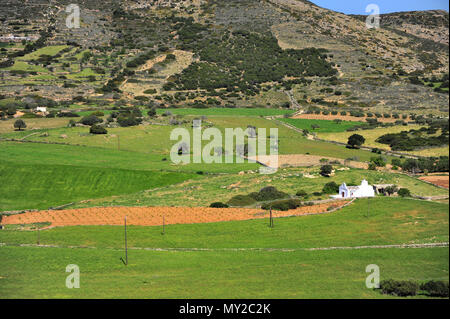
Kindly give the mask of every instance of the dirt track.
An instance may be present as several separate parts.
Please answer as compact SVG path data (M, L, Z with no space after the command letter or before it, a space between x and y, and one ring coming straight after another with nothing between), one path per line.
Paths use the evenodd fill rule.
M92 208L65 210L31 212L3 217L2 224L26 224L50 222L52 227L61 226L94 225L122 225L124 222L124 217L127 216L127 224L131 225L152 226L163 225L163 215L165 225L172 224L187 224L257 219L269 217L269 212L259 209L232 208L174 207L106 207L104 208ZM311 206L307 206L284 212L273 211L273 217L281 217L323 213L330 207L339 209L349 201L337 201Z
M363 162L351 161L345 161L341 159L337 158L322 156L299 154L289 154L287 155L283 155L273 156L269 155L256 157L249 157L252 159L257 160L261 163L267 166L272 167L277 167L277 168L290 166L295 167L305 167L321 165L322 164L321 159L328 159L330 162L335 161L339 162L340 164L355 168L368 169L368 164Z

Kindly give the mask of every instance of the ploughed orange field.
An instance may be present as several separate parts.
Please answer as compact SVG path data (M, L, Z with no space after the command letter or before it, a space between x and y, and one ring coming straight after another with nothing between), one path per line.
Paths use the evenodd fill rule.
M92 225L124 225L124 216L127 216L127 225L153 226L163 225L163 215L165 225L176 224L209 223L214 222L246 220L264 218L269 218L269 212L259 209L237 208L216 208L194 207L98 207L94 208L30 212L2 217L2 224L26 224L50 222L52 227L63 226ZM273 217L281 217L294 216L323 213L330 207L334 209L340 208L350 201L340 200L339 201L329 202L311 206L305 206L294 210L284 211L273 211Z
M424 177L420 177L420 179L431 183L442 187L449 188L449 176L422 176Z

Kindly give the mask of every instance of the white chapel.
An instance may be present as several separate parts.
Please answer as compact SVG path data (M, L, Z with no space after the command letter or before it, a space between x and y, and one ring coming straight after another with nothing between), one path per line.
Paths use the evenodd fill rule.
M337 198L349 198L370 197L374 197L375 195L375 191L373 187L374 186L369 185L367 181L367 180L364 179L359 186L348 186L344 182L339 188L339 194L332 197Z

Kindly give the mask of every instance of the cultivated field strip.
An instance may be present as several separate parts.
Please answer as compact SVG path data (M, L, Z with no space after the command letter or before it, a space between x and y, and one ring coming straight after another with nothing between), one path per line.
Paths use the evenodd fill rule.
M127 224L131 225L148 226L157 226L159 225L204 223L228 221L248 220L253 219L268 218L270 213L261 209L237 208L215 208L193 207L99 207L95 208L87 208L79 209L46 211L28 212L21 214L12 215L3 217L2 224L6 225L11 224L29 224L51 222L51 227L66 226L91 225L123 225L125 216L127 217ZM349 201L338 201L334 202L302 207L284 212L278 211L273 211L273 217L283 217L322 213L343 207Z
M449 176L425 176L418 178L421 180L432 184L445 189L449 189Z

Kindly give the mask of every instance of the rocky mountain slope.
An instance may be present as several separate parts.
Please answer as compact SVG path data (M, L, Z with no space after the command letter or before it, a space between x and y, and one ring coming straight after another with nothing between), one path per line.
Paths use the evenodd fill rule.
M289 105L292 96L302 105L313 105L406 110L410 108L448 110L448 13L442 11L406 12L382 15L380 29L367 29L364 17L347 15L323 8L304 0L192 0L178 1L162 0L146 1L140 0L106 1L80 0L81 25L79 29L66 28L66 9L71 0L1 0L0 25L0 36L41 38L37 41L18 40L2 46L0 53L0 92L5 96L21 96L33 93L59 101L71 99L103 99L120 98L135 102L150 101L163 105L212 106L278 106ZM62 48L50 56L37 51L47 46Z

